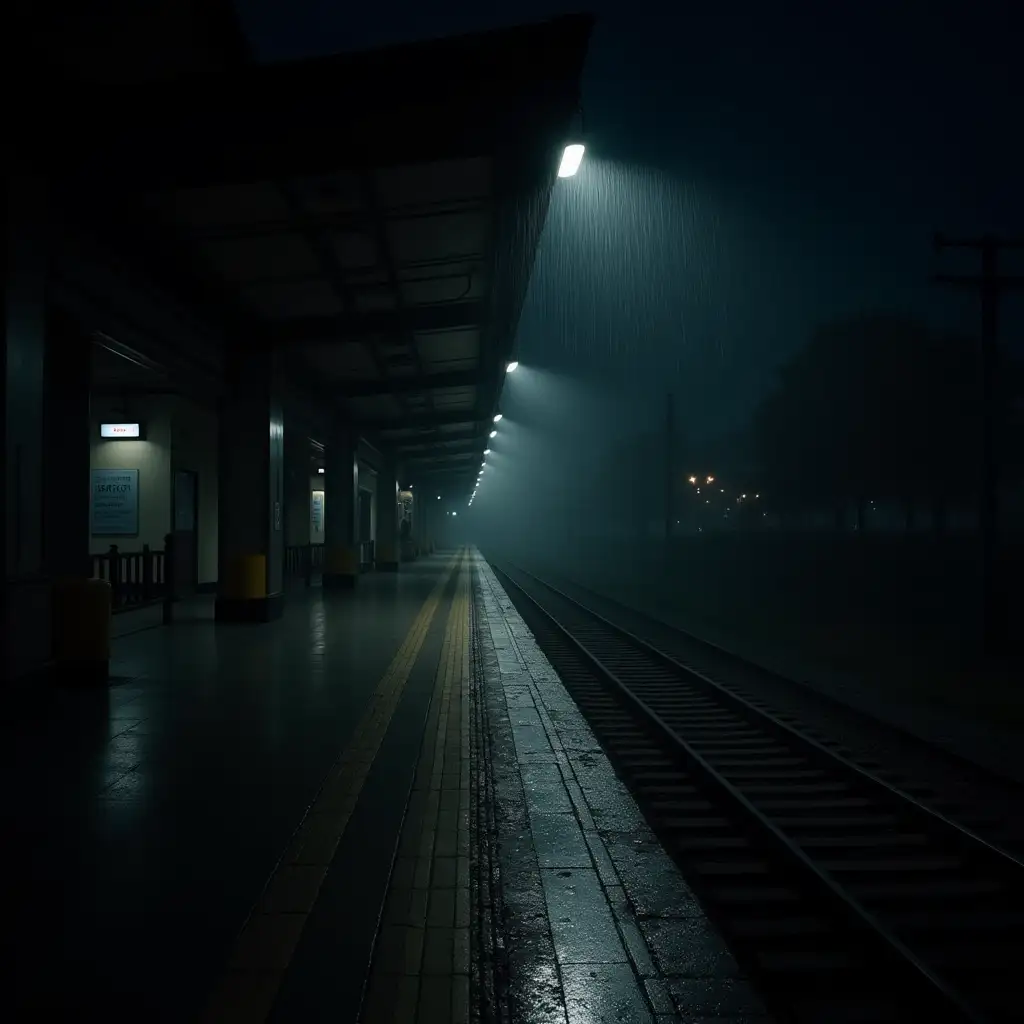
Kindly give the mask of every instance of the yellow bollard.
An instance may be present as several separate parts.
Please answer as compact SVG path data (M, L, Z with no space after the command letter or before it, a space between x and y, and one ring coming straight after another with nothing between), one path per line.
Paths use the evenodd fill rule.
M322 577L322 584L324 588L341 587L352 588L358 579L359 571L359 558L358 549L350 546L332 546L327 549L324 569Z
M225 577L220 588L220 595L231 600L258 600L266 597L266 554L247 554L230 557L225 566Z
M109 678L110 642L112 607L112 593L110 583L102 579L65 578L54 581L52 593L52 643L54 659L59 677L69 683L88 684L106 683Z

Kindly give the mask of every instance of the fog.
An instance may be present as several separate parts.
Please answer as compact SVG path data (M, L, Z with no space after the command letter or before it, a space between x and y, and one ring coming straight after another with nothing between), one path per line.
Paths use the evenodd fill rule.
M979 289L944 287L935 277L979 274L980 249L934 247L931 232L907 233L906 260L891 264L880 231L873 239L859 226L862 245L854 258L837 224L813 227L793 204L755 206L733 193L658 171L627 167L596 157L556 188L517 336L517 369L507 375L489 455L468 469L458 534L494 558L587 584L788 672L851 683L873 674L909 700L927 699L1000 717L1013 713L1006 631L1023 609L1007 582L1018 564L1021 511L1020 297L1000 296L999 355L988 400L983 387ZM983 528L983 495L995 492L984 472L986 408L993 428L999 514ZM1020 271L1021 251L1001 250L1002 267Z

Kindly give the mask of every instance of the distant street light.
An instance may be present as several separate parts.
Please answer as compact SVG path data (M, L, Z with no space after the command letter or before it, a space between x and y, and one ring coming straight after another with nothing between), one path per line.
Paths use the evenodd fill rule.
M714 482L714 476L710 475L708 475L707 479L707 483L709 484Z
M441 500L441 495L437 495L437 500Z
M576 143L567 145L564 150L558 171L558 177L563 178L570 177L576 174L581 164L585 150L585 145Z
M692 484L696 484L696 476L691 475L689 478L689 482Z
M508 373L514 372L518 368L519 364L518 361L512 361L507 364L506 371Z
M499 413L497 413L493 418L493 423L497 423L501 421L503 417L503 414Z

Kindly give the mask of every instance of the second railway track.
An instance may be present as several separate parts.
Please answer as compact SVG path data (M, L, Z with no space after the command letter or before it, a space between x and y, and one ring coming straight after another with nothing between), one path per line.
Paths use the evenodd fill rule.
M661 839L698 892L742 963L756 976L778 1018L801 1022L880 1021L1004 1021L1018 1017L1022 986L1018 973L1024 961L1024 866L1014 856L990 844L730 690L693 671L527 572L494 568Z

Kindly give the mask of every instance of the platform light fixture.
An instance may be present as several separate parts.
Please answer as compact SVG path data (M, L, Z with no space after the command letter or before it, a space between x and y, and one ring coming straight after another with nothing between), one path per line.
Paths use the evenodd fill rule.
M563 178L574 176L577 172L581 164L585 151L585 146L580 143L572 143L565 146L558 171L558 177Z
M489 437L492 438L496 437L497 434L497 430L493 430L489 432Z
M324 475L325 473L325 468L323 467L318 467L318 475Z
M437 495L437 500L441 500L441 495Z
M506 373L512 373L517 369L519 365L518 361L513 360L508 363L506 367Z
M493 423L497 423L501 421L504 415L499 412L493 418Z
M484 456L488 455L492 452L490 448L486 448L483 452Z

